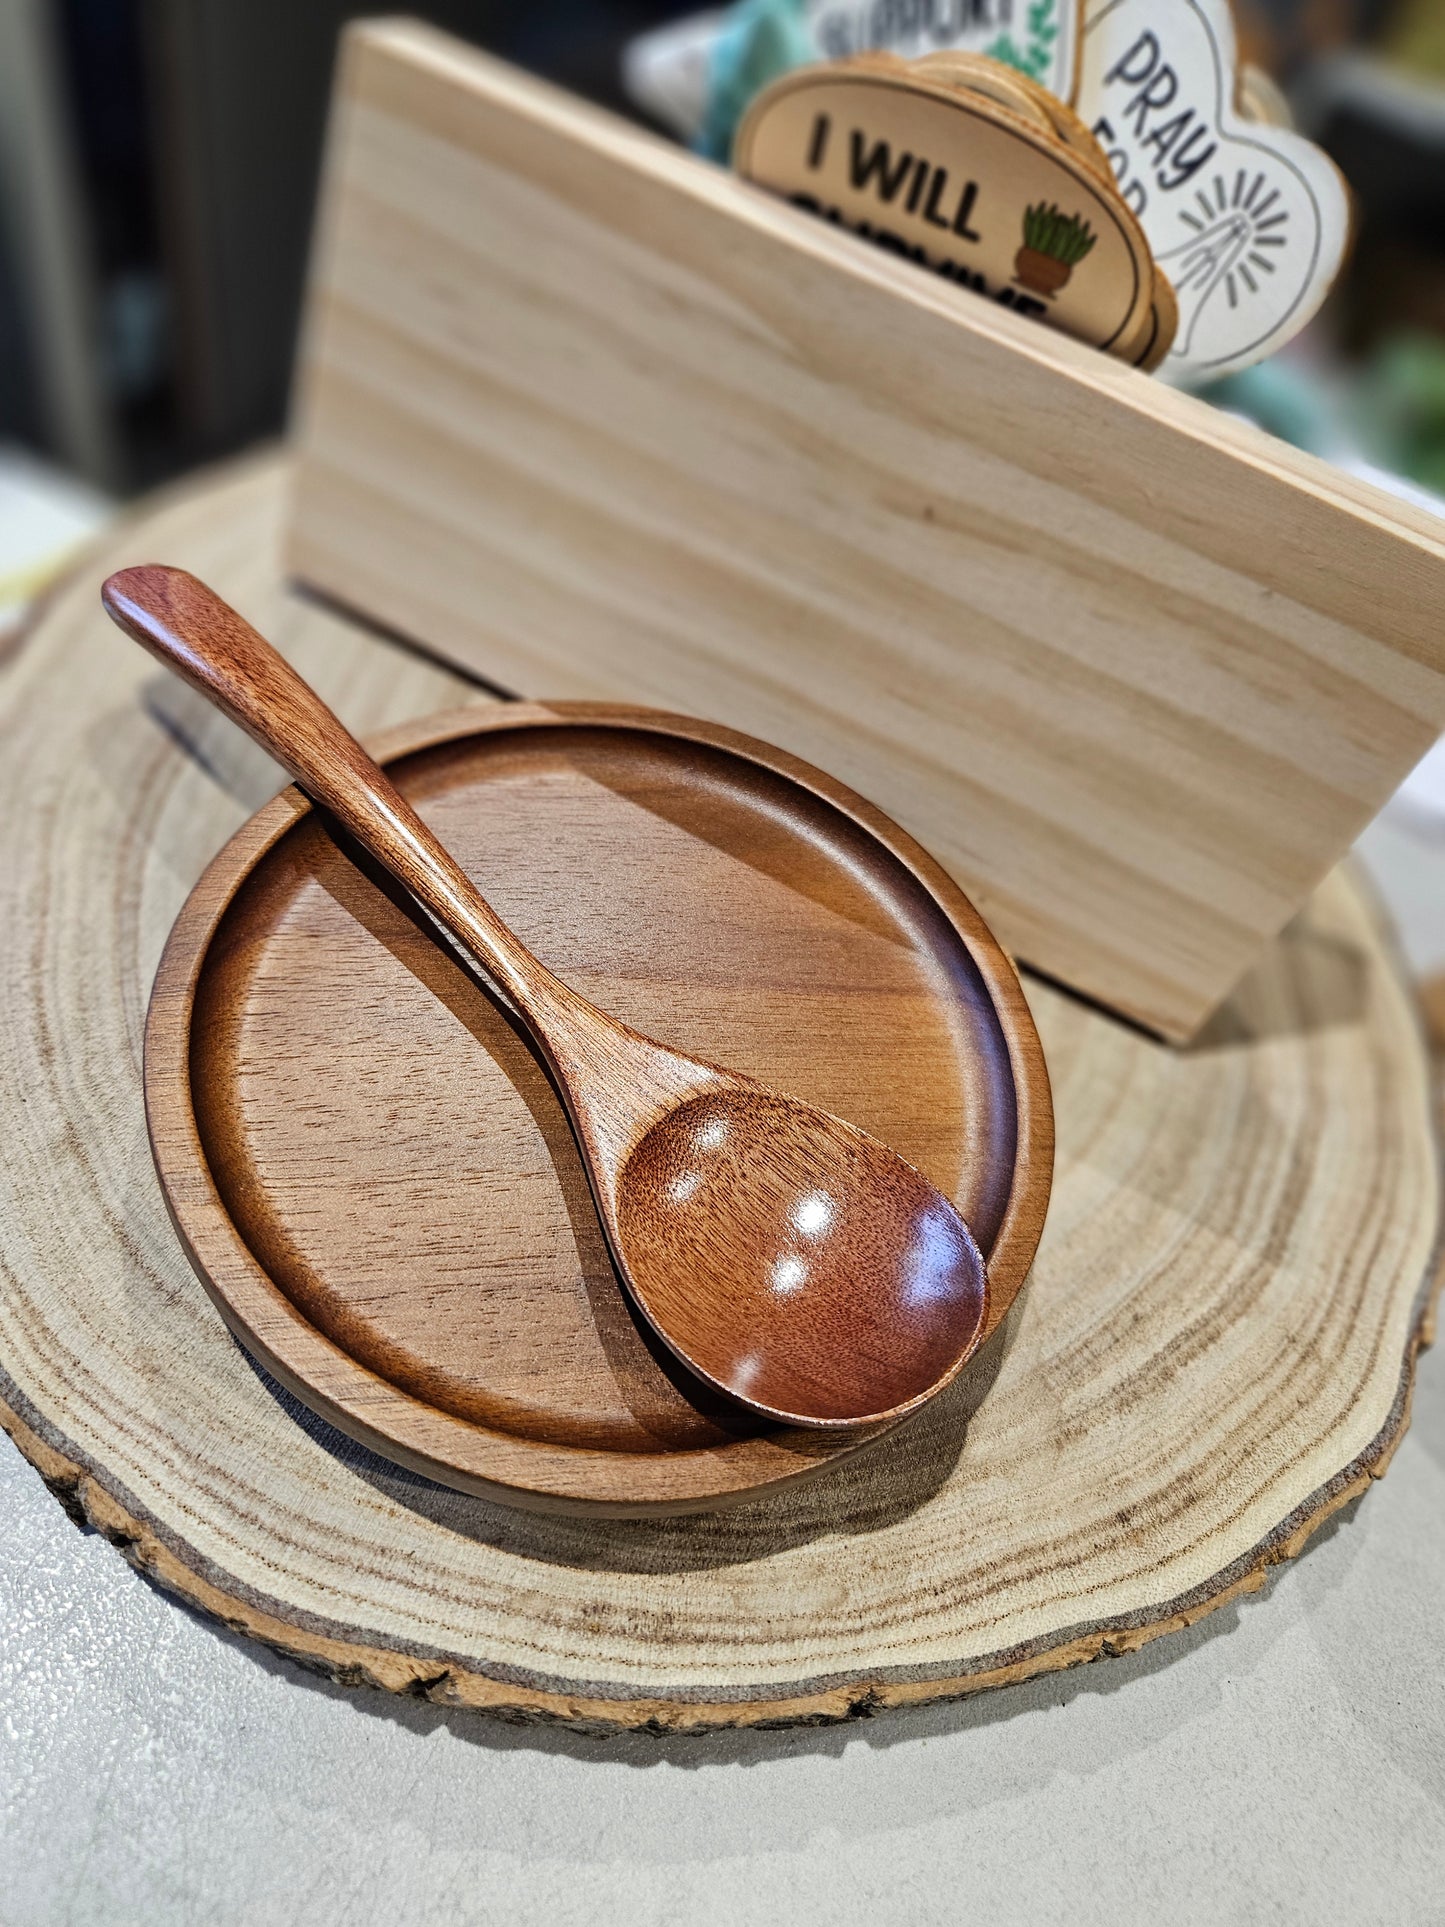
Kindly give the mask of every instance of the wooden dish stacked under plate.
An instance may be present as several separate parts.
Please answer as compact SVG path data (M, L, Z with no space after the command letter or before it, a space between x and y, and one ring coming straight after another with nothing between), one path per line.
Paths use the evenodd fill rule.
M146 1093L153 1149L170 1211L198 1273L245 1346L310 1407L378 1451L449 1485L544 1509L633 1513L710 1508L821 1469L887 1428L839 1437L756 1424L690 1382L641 1326L616 1283L559 1099L506 1015L388 885L342 852L306 801L290 789L251 819L206 871L175 926L157 978L146 1037ZM898 1150L954 1199L976 1233L990 1272L989 1331L999 1323L1028 1271L1042 1226L1052 1166L1052 1113L1038 1038L1011 966L964 895L910 838L842 785L790 757L723 728L631 708L518 705L458 712L395 732L378 747L395 777L512 926L549 966L603 1007L668 1043L730 1065L855 1121Z

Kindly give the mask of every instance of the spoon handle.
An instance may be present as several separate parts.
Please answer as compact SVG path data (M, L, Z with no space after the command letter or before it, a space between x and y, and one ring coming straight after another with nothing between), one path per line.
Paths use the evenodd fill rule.
M377 764L298 673L239 615L198 579L177 568L147 564L113 573L101 589L104 607L115 622L246 731L283 766L309 796L325 807L497 981L530 1020L540 1023L549 1008L557 1012L580 1001L522 945Z

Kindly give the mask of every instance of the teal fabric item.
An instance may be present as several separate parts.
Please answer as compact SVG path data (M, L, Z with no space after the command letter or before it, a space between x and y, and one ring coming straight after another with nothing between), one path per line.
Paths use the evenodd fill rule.
M1377 346L1356 388L1354 412L1361 439L1372 458L1440 494L1445 494L1445 342L1435 335L1413 330L1385 337Z
M730 160L736 127L752 98L775 77L820 57L806 18L805 0L741 0L732 13L713 52L705 117L696 143L700 153L725 164Z
M1204 399L1217 406L1244 415L1274 435L1298 448L1327 457L1340 443L1340 426L1329 392L1322 384L1284 362L1268 360L1208 384L1199 390Z

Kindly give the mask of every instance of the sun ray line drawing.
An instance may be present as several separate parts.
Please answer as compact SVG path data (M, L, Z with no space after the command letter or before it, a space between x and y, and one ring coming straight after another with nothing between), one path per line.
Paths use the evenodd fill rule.
M1262 293L1260 274L1273 275L1277 268L1269 253L1288 245L1289 204L1274 208L1281 198L1279 186L1271 187L1262 171L1250 180L1242 168L1236 178L1234 206L1223 175L1213 182L1222 209L1216 214L1203 190L1196 190L1196 199L1207 215L1204 223L1182 209L1179 214L1192 231L1190 237L1157 257L1171 277L1179 302L1181 319L1173 352L1189 355L1200 319L1222 287L1227 307L1233 312Z

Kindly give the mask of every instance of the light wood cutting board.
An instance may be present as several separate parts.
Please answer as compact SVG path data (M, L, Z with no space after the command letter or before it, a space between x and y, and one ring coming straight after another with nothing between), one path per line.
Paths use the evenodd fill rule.
M519 695L647 702L731 724L815 762L875 801L952 870L1008 947L1033 965L1176 1040L1193 1034L1445 726L1445 538L1433 519L1129 369L792 209L725 173L425 28L392 23L352 31L333 130L296 415L301 460L287 550L297 576Z

